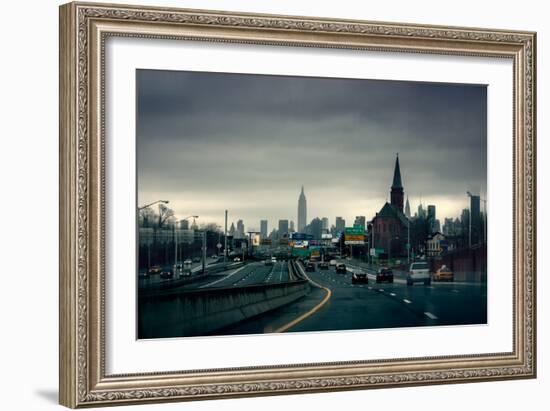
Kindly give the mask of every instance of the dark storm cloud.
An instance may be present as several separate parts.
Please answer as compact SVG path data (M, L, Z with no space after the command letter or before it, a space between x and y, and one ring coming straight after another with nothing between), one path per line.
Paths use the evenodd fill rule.
M425 201L439 205L438 218L453 214L466 206L465 190L486 190L486 87L477 85L458 85L387 81L138 70L137 128L139 201L144 202L162 197L172 198L176 211L217 215L226 207L231 207L235 216L256 227L262 217L296 219L296 203L300 185L305 184L310 218L326 216L333 220L335 216L372 215L385 201L391 182L395 153L399 151L404 187L415 208L420 195Z

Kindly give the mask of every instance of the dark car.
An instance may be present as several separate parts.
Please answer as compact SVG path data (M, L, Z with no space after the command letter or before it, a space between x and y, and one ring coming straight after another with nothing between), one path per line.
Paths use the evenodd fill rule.
M307 262L305 266L305 271L308 272L314 272L315 270L315 264L311 262Z
M192 261L193 263L197 263L201 262L201 258L197 257L193 258Z
M165 279L169 279L173 278L173 272L168 270L169 271L164 270L166 271L162 271L160 275L160 278Z
M160 266L156 265L153 266L148 269L148 274L159 274L162 270Z
M352 275L351 281L353 285L354 284L361 283L368 284L368 277L366 273L364 272L354 272Z
M329 268L329 263L327 262L320 262L318 265L319 269L326 270L330 269Z
M392 268L383 267L378 269L376 276L376 282L379 283L386 281L390 283L393 283L394 278Z
M346 274L347 272L346 265L342 263L340 263L336 265L336 273L339 274Z

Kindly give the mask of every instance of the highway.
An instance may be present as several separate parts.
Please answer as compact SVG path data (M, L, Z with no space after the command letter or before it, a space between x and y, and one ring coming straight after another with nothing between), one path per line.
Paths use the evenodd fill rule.
M309 280L312 289L308 294L282 306L227 326L212 333L214 335L227 335L276 332L296 332L365 329L445 325L485 324L487 320L487 283L461 282L441 283L432 281L431 286L418 283L412 286L406 286L406 273L394 270L394 282L376 284L375 272L357 261L345 261L347 268L346 274L337 274L334 266L320 270L317 264L314 272L304 272L301 263L296 263L303 276ZM176 294L196 291L237 290L247 286L286 283L292 280L288 262L278 261L272 265L267 265L262 261L243 263L230 263L229 269L200 278L195 281L171 288L171 292ZM351 284L352 271L368 272L369 284Z
M248 285L276 283L289 281L289 277L288 262L277 262L272 265L266 265L262 262L254 262L246 264L228 272L219 273L211 276L208 282L199 285L200 288L217 287L215 288L236 287L240 287ZM194 287L190 283L189 287Z
M487 290L486 283L439 283L433 282L428 286L418 283L413 286L406 286L405 273L399 272L395 273L394 283L386 283L376 284L374 272L351 265L347 274L336 274L334 267L328 269L305 273L310 280L317 285L309 295L291 304L223 330L222 334L258 333L263 332L300 332L309 331L367 329L422 326L474 324L483 324L487 322L487 309L486 302ZM369 284L351 284L351 272L358 269L369 272ZM290 326L297 319L304 317L300 321Z

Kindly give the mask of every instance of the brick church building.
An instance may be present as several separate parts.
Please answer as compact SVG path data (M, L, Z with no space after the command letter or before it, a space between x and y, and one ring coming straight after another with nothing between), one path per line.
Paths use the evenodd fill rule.
M382 249L392 258L398 256L403 256L407 253L406 248L409 225L408 217L404 214L404 192L402 184L400 168L398 155L397 154L395 165L390 197L390 203L386 202L373 219L371 223L374 236L373 246L377 249Z

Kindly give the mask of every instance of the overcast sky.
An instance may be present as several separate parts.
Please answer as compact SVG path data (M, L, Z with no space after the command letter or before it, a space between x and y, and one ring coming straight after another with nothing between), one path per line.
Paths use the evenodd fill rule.
M147 70L137 70L137 111L138 205L167 198L179 219L193 214L200 215L198 222L223 224L224 209L229 209L229 223L243 218L246 229L259 229L259 219L268 219L270 232L279 219L297 220L297 204L300 188L304 184L308 205L308 222L315 217L328 217L332 226L336 216L342 216L350 226L356 215L364 215L369 219L388 201L396 153L399 153L403 185L414 213L419 203L437 205L437 218L456 217L468 204L467 191L486 193L486 139L486 87L481 85L460 85L370 80L319 78Z

